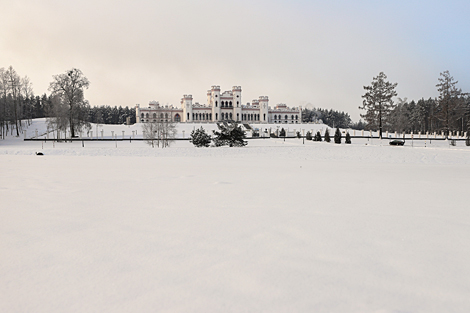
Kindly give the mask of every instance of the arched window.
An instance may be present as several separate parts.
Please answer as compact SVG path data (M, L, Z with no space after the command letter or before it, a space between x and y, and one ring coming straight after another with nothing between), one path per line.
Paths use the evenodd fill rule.
M153 117L155 120L156 117L156 113L153 113Z
M224 120L224 114L222 112L221 116L221 120Z
M292 114L291 119L294 120L294 115L293 116Z
M161 113L160 116L161 119L165 118L164 117L163 113Z
M217 107L218 102L216 100L215 103L215 107Z
M190 113L187 113L187 119L189 122L190 118Z
M176 114L174 118L175 122L180 122L181 120L180 115L178 114Z
M230 116L230 120L232 120L232 113L230 113L229 116Z
M168 119L168 113L165 113L165 119Z
M202 115L203 114L199 113L199 120L202 120Z
M213 119L212 118L212 113L209 113L209 120Z
M239 121L239 113L237 113L237 121Z
M239 107L239 101L237 101L237 107Z
M298 120L298 115L297 116L296 114L295 119Z
M149 118L149 114L147 112L146 114L146 118Z
M232 107L232 101L230 101L229 104L230 107Z
M215 120L218 120L218 113L215 113Z
M277 120L277 115L274 115L274 119Z
M285 115L285 119L288 120L288 115Z
M266 121L266 114L263 114L263 121Z
M141 118L144 118L144 113L142 113L141 116Z

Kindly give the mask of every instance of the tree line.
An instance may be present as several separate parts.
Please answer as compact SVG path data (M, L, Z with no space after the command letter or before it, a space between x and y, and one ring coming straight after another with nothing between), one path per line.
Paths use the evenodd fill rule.
M439 93L438 98L420 99L417 102L399 98L396 102L392 99L398 95L395 89L398 83L391 83L387 81L387 77L382 71L378 76L373 78L371 85L364 87L366 93L362 96L363 100L363 105L359 108L367 111L360 116L365 119L366 125L366 129L378 130L381 137L383 131L412 132L443 132L448 135L458 131L463 132L467 131L467 135L470 136L470 95L457 88L457 83L447 70L440 74L436 87Z
M63 131L68 128L73 137L82 127L89 128L91 123L108 124L124 124L129 116L131 124L136 122L135 108L105 105L92 107L84 97L84 89L88 88L89 82L79 69L73 69L65 72L65 74L54 75L49 87L50 95L45 93L41 96L34 95L32 84L27 76L21 77L11 66L6 69L0 67L0 135L3 140L8 134L18 136L26 125L30 125L32 119L39 118L47 118L49 126L55 129Z
M330 110L318 108L308 109L306 108L302 110L302 122L305 123L313 122L325 124L333 128L339 127L340 128L350 128L353 124L349 114L347 113L338 111L331 109Z

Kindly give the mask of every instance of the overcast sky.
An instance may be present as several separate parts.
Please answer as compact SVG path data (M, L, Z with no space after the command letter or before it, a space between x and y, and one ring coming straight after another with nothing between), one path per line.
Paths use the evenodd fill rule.
M464 91L470 91L470 1L405 1L357 0L353 1L255 0L220 1L146 0L121 1L117 0L14 0L0 0L2 4L0 16L0 67L13 66L20 76L29 76L36 95L46 92L53 75L62 73L71 68L79 68L90 81L90 87L85 94L91 105L133 106L138 103L145 105L152 100L179 106L182 94L192 94L195 102L206 103L206 91L213 85L220 85L222 90L230 90L233 85L242 86L242 102L247 103L261 95L269 95L270 105L285 103L291 106L306 105L349 112L354 121L358 121L364 85L368 85L379 72L383 71L391 82L397 82L398 97L418 100L437 96L436 85L440 72L449 70Z

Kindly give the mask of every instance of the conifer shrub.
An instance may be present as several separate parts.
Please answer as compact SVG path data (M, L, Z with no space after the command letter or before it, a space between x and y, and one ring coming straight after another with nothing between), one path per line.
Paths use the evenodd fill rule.
M306 140L312 140L312 134L309 130L308 132L307 130L306 137L305 136Z
M279 137L285 137L286 136L286 132L284 128L282 128L279 133Z
M335 132L334 139L335 144L341 144L342 135L340 130L338 127Z
M346 134L345 143L347 144L351 144L351 137L348 131Z
M331 139L329 134L328 127L325 132L324 138L325 142L331 142Z
M316 136L315 134L314 141L322 142L320 141L322 141L322 137L320 131L317 131Z
M199 147L209 147L210 143L211 143L211 139L210 135L206 133L202 126L198 129L196 129L191 132L190 137L190 141L194 146Z
M235 122L229 122L225 124L223 123L216 123L220 131L213 131L215 137L214 139L214 143L216 147L227 145L231 147L241 147L247 145L247 141L244 140L246 137L245 133L239 125Z

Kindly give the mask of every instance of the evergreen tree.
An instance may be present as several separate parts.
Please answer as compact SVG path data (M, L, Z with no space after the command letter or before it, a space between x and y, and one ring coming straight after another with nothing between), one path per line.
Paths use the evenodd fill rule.
M309 131L307 131L306 136L306 140L312 140L312 133Z
M331 141L328 129L328 127L325 132L325 136L324 134L325 140L324 138L325 142L329 142Z
M244 140L246 137L245 133L238 124L237 122L228 122L224 123L216 123L220 131L213 131L215 136L214 141L215 146L222 146L227 145L231 147L241 147L247 145L247 141Z
M279 137L285 137L286 136L286 132L284 128L282 128L279 133Z
M317 131L316 136L315 134L314 141L322 142L320 141L322 141L322 137L320 131Z
M362 87L367 91L362 97L363 99L363 106L358 108L368 111L364 115L360 114L367 122L369 127L379 127L379 136L382 137L382 132L384 124L387 124L390 113L395 108L392 98L398 94L395 90L397 83L393 84L387 81L386 82L387 76L381 71L378 76L374 77L371 85Z
M339 128L337 128L335 132L334 138L334 142L337 144L341 144L341 140L342 136L341 132Z
M351 144L351 137L348 131L346 134L345 143L347 144Z
M199 147L209 147L211 141L211 137L207 134L202 126L198 129L196 129L192 131L190 137L190 141L194 146Z

